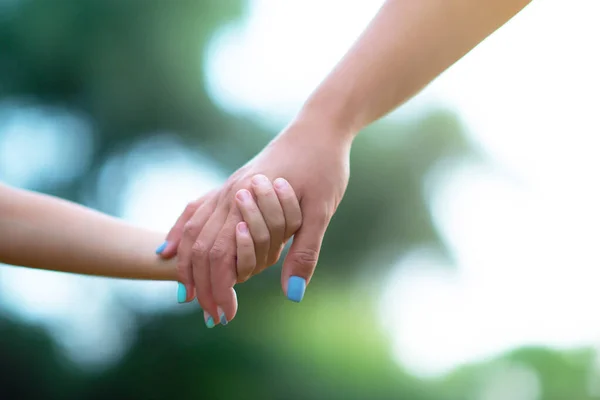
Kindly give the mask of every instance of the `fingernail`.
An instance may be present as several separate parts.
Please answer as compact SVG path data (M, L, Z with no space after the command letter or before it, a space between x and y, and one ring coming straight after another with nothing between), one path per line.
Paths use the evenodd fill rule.
M187 298L187 291L184 284L180 283L178 283L177 298L178 301L181 305L181 303L185 303Z
M213 328L215 325L213 317L209 315L205 310L204 313L205 323L208 329Z
M218 309L220 323L224 326L227 325L228 322L226 317L223 311L219 306Z
M268 178L264 175L258 174L260 175L255 175L252 179L252 183L256 185L258 185L263 184L268 182Z
M243 189L237 192L237 197L242 201L246 201L250 199L251 197L251 196L248 190Z
M248 227L246 223L245 222L241 222L238 226L238 228L239 232L244 234L248 233Z
M274 182L274 186L278 189L282 190L286 188L288 184L286 180L282 178L277 178Z
M305 292L306 286L306 280L298 276L291 276L288 281L287 296L289 300L299 303L303 298Z
M164 241L156 250L156 254L160 254L164 251L168 244L168 241Z

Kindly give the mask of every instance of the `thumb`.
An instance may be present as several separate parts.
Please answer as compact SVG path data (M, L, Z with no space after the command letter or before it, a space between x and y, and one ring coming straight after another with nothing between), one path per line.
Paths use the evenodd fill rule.
M185 225L194 215L198 209L205 201L205 197L201 198L189 203L179 217L174 225L169 232L164 243L159 246L156 251L157 255L164 259L171 259L176 255L178 247L182 237Z
M330 219L324 208L323 210L311 211L310 207L304 215L303 222L300 228L294 236L293 242L284 262L282 270L282 288L289 300L296 302L300 302L303 298L306 287L310 280L316 267L324 235Z

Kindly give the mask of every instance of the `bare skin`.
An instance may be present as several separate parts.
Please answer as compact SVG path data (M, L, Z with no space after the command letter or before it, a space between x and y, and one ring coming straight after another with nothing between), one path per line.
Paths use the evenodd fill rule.
M226 320L233 319L237 310L233 286L240 281L235 262L235 230L242 217L236 196L239 191L255 188L252 178L259 173L270 179L283 176L293 187L300 201L303 223L294 236L294 241L284 263L281 282L284 293L292 300L300 301L316 267L324 234L331 219L344 195L349 180L349 156L354 138L363 128L401 105L524 8L531 0L388 0L356 43L309 98L295 119L259 154L231 176L220 189L203 198L203 206L178 221L173 228L165 258L179 253L178 267L189 291L195 290L201 307L212 315L223 314ZM277 259L284 236L275 234L270 236L282 241L272 240L256 252L262 267L255 270L256 274Z

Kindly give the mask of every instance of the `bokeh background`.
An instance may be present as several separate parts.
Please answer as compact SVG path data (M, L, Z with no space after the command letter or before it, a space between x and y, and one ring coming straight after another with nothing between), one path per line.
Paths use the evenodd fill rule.
M598 179L600 60L597 56L600 4L595 0L569 2L546 0L535 2L439 78L409 103L363 132L354 145L350 186L326 236L319 267L302 305L288 303L281 293L277 266L237 288L241 308L236 319L225 328L206 329L197 304L177 305L173 282L133 282L0 267L0 399L238 399L584 400L600 398L599 232L600 221ZM221 183L281 130L307 96L352 43L381 5L382 0L123 0L0 0L0 179L9 184L56 195L154 229L167 231L186 203Z

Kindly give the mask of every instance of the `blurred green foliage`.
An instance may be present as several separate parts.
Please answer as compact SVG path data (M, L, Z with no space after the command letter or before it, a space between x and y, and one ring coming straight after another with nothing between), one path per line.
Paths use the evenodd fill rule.
M592 353L565 354L543 349L523 349L481 365L465 367L440 380L419 380L401 369L391 357L390 346L373 317L375 300L357 299L356 278L367 264L372 277L382 275L406 251L425 244L452 261L432 222L422 182L437 161L477 156L465 138L460 123L452 113L438 110L409 123L380 122L358 139L352 155L352 175L348 192L328 231L318 272L301 307L283 302L280 292L278 272L275 268L239 287L240 311L236 320L225 329L206 330L195 304L188 314L140 316L134 322L136 337L121 361L102 370L83 371L69 361L41 328L8 318L0 318L0 399L8 399L310 399L402 399L423 400L484 399L485 382L501 365L520 365L538 372L543 400L592 400L587 387ZM217 28L243 17L245 4L237 0L0 0L0 100L31 106L58 107L90 119L95 142L87 169L72 179L46 191L84 204L93 194L102 168L114 153L125 153L136 143L159 131L175 132L185 145L209 155L226 172L233 171L259 151L275 135L254 120L226 113L212 102L204 84L204 61L210 39ZM123 184L116 180L111 190L119 194ZM118 200L102 211L116 213Z

